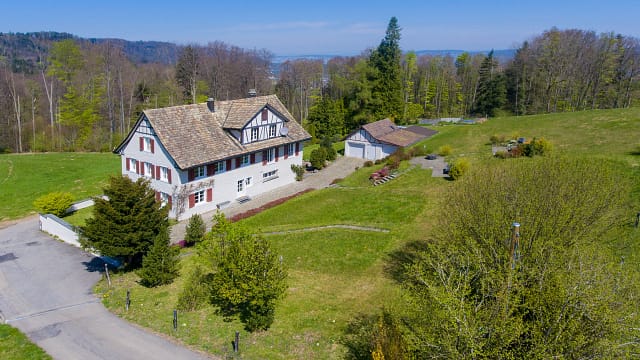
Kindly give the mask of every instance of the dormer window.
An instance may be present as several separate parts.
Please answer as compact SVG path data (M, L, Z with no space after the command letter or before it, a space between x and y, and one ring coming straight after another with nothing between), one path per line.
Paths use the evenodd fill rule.
M194 169L194 174L195 178L201 178L205 176L205 166L199 166Z
M267 121L268 119L268 110L269 109L265 108L262 110L261 119L263 121Z

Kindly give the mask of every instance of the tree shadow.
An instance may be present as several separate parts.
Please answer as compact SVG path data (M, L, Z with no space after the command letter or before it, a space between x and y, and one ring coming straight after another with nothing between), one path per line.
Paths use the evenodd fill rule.
M81 263L85 266L86 271L91 272L103 272L105 267L105 262L99 257L94 257L90 260Z
M403 282L407 279L406 272L406 267L421 259L421 254L426 250L428 245L426 241L413 241L406 244L401 248L394 251L388 254L384 268L386 275L399 283Z

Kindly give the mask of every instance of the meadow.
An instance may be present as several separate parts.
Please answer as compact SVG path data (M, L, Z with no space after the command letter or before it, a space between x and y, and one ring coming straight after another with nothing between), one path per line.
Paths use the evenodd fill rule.
M22 333L17 329L5 324L0 324L0 355L3 360L15 360L36 359L43 360L50 359L52 358L40 348L34 344Z
M136 273L118 273L112 276L112 286L108 287L105 281L99 282L94 290L101 296L106 307L123 318L175 339L193 348L229 358L292 359L341 359L347 350L340 340L349 322L359 314L375 313L382 307L400 306L402 294L395 276L401 267L402 251L406 245L425 240L440 217L447 215L442 193L454 183L446 179L431 177L431 171L402 163L402 176L382 186L372 187L368 180L369 174L381 166L362 168L340 182L338 186L310 192L242 221L247 226L269 238L277 252L282 255L289 272L288 291L277 307L275 323L268 331L247 334L238 320L226 321L211 307L192 312L180 313L178 331L172 329L172 314L185 276L195 264L195 250L187 248L182 250L182 276L170 285L149 289L139 286ZM637 151L640 140L640 108L530 116L495 118L483 124L434 126L440 133L418 145L434 153L441 145L449 145L454 149L451 158L467 156L475 168L492 161L519 161L492 159L490 138L493 134L508 137L543 137L553 144L555 153L573 156L616 160L620 165L622 176L632 177L636 187L629 200L630 221L640 207L640 155ZM640 270L637 245L625 246L630 237L638 241L639 233L630 227L620 230L621 252L627 252L627 262ZM298 230L338 224L363 226L388 232L338 228L303 231ZM86 194L97 195L106 178L105 174L89 186L89 180L82 180ZM240 355L232 353L231 342L235 331L240 331ZM131 291L131 307L127 312L124 305L127 290ZM87 157L112 156L117 174L117 158L110 154L88 154ZM0 167L5 159L15 159L19 156L0 157ZM79 156L75 154L59 154L59 156Z
M36 154L6 154L0 155L0 221L15 219L36 213L32 203L36 198L54 191L70 192L76 201L99 195L106 184L110 175L116 175L120 173L120 158L112 153L38 153Z

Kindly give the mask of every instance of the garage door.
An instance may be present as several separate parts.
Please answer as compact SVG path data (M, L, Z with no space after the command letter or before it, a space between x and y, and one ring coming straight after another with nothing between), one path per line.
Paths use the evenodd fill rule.
M348 156L360 158L364 158L365 156L365 145L356 143L349 142L349 152Z

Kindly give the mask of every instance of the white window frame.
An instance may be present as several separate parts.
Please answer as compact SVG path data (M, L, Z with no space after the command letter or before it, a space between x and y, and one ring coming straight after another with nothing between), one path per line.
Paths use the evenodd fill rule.
M194 204L197 205L203 203L205 203L205 189L194 192Z
M143 141L144 146L143 147L143 151L147 152L151 152L151 138L147 137L143 137L144 140Z
M221 161L214 163L214 167L215 171L216 174L224 172L226 169L225 161Z
M169 198L169 194L162 192L160 192L161 207L167 206Z
M169 169L166 167L160 166L160 180L166 182L168 182L168 177Z
M152 164L144 161L143 176L148 177L153 177L153 173Z
M195 168L194 169L194 178L199 179L197 178L202 178L206 176L206 167L204 166L199 166Z
M237 181L237 192L239 193L244 191L245 190L244 183L244 179L242 179Z
M270 125L269 126L269 137L276 137L277 124L272 124Z
M252 128L251 129L251 141L257 141L259 138L259 128L255 127L254 127Z
M275 148L271 148L266 151L267 153L267 163L271 163L275 162Z
M245 165L249 165L250 163L250 155L248 154L246 154L241 157L241 166Z
M245 180L245 188L247 188L251 187L252 183L252 177L247 177Z
M129 171L135 173L137 172L137 160L132 158L130 158L129 161Z

